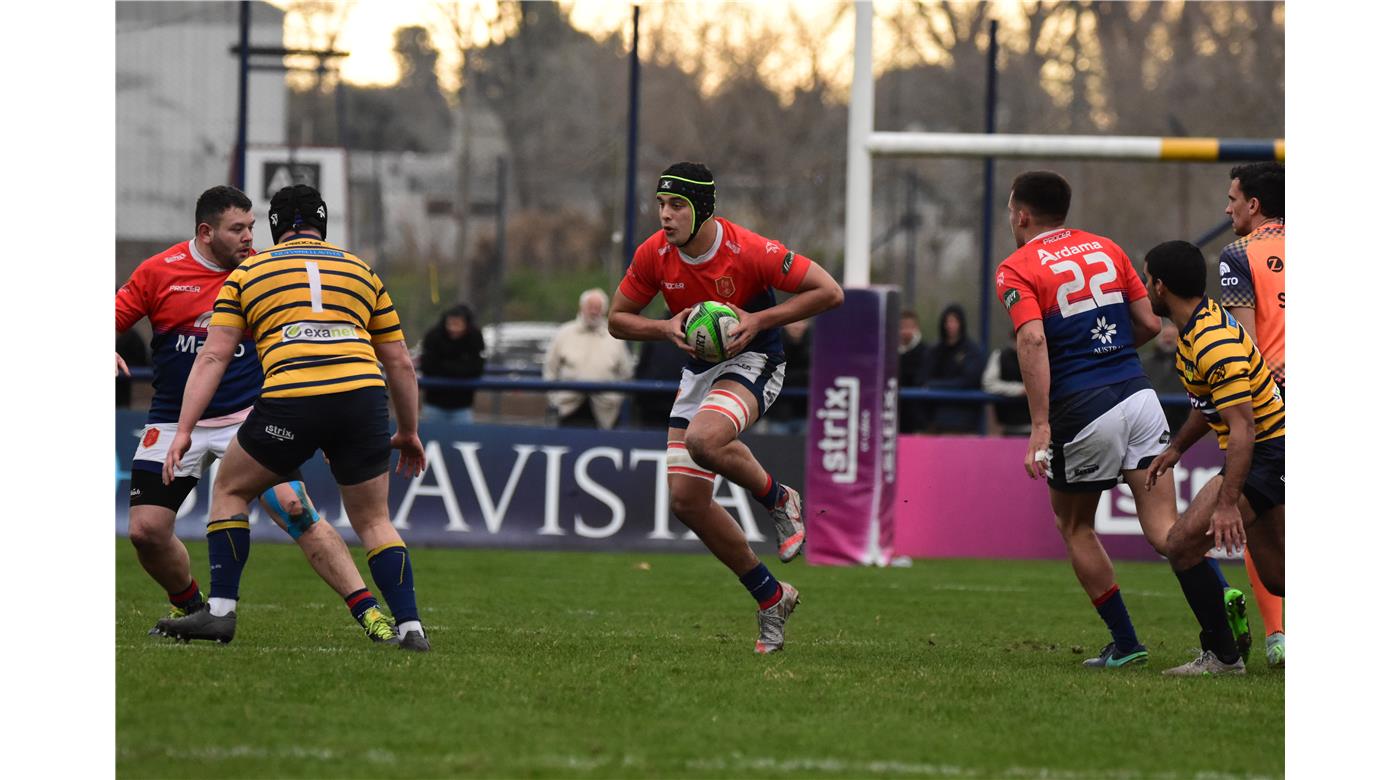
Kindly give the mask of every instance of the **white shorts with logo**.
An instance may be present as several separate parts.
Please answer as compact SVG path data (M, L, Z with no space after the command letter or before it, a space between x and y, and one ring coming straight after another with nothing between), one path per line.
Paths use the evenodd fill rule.
M785 362L782 358L758 352L745 352L699 373L693 372L689 365L683 369L677 395L670 414L670 428L687 428L717 381L724 379L736 381L754 395L758 403L757 415L736 427L745 428L757 421L778 397L785 377Z
M1116 484L1122 471L1145 468L1153 458L1164 451L1170 439L1169 428L1158 397L1152 389L1144 389L1130 395L1085 425L1068 441L1052 441L1050 451L1049 485L1061 491L1079 492L1108 489Z
M228 425L213 427L194 427L191 444L175 473L177 477L192 476L198 479L214 458L222 458L236 435L242 422L235 422ZM152 462L163 465L178 428L178 423L160 423L146 425L132 461Z
M697 374L688 366L684 368L675 401L670 414L669 427L685 429L702 407L729 416L739 434L756 421L776 399L781 390L785 374L785 362L781 359L761 352L746 352ZM667 474L673 476L684 476L713 481L717 475L695 463L683 441L670 441L667 452ZM720 390L708 405L706 400L719 380L734 380L753 394L758 403L757 413L750 417L737 395Z

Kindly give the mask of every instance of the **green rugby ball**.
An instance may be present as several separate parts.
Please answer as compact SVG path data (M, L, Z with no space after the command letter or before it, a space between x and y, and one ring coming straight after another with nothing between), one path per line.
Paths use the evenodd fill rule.
M700 358L709 362L719 362L725 359L729 344L729 331L738 324L738 318L733 309L722 303L707 301L693 307L684 324L686 342Z

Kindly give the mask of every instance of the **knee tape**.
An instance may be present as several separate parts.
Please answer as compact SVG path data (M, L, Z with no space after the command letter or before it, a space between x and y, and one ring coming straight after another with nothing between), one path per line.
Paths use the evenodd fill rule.
M683 441L670 441L667 446L667 474L672 475L689 476L713 482L716 477L715 473L702 468L694 461Z
M698 411L711 411L719 413L726 417L736 427L736 435L742 433L750 424L749 412L747 406L736 394L724 389L713 389L704 398Z
M315 523L319 521L319 516L307 495L305 491L304 483L298 480L288 483L293 489L302 505L302 513L292 517L281 504L276 495L275 487L264 492L261 497L266 506L280 518L291 538L296 540Z

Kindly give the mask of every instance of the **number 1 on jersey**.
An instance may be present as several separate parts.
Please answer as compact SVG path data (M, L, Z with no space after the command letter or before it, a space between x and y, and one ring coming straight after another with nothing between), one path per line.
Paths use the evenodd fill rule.
M307 270L310 292L311 307L313 312L323 312L322 297L322 290L318 264L314 261L306 261L305 264Z

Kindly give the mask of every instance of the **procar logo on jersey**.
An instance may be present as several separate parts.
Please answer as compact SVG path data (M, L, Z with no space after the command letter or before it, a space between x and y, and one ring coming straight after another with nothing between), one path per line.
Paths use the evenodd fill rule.
M164 260L167 264L177 262L186 258L188 256L183 252L173 256L165 258Z
M293 323L282 327L282 341L321 342L336 341L356 338L355 328L349 325L313 323Z
M1092 241L1063 247L1053 253L1043 249L1037 250L1041 265L1063 258L1068 258L1094 250L1099 250L1103 248L1101 243L1097 241Z
M173 292L179 292L198 293L202 291L202 287L199 285L170 285L169 290Z

